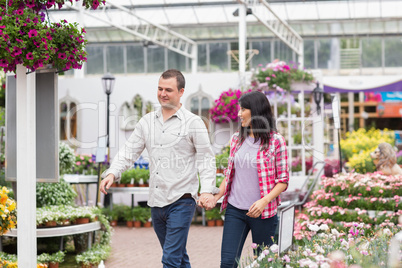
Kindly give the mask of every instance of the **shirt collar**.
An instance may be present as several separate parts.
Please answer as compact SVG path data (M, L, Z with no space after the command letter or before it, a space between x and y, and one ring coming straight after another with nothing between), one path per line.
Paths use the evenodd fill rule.
M181 120L184 119L184 113L185 109L183 103L180 108L170 117L172 117L176 116L177 118ZM155 117L158 118L162 116L162 109L163 108L159 107L155 114Z

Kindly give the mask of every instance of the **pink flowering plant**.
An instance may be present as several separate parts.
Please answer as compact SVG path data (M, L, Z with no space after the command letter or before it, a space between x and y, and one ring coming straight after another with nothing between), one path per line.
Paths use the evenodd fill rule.
M232 121L237 122L238 120L238 113L239 107L238 100L243 93L240 89L229 89L229 90L222 92L219 98L215 102L215 106L212 108L210 110L211 119L216 123L224 123ZM251 90L246 91L250 92Z
M55 24L45 20L45 10L54 6L62 7L65 1L57 0L51 0L47 1L41 0L29 0L25 1L19 0L0 0L1 11L0 12L0 68L3 68L5 72L10 71L15 71L18 64L22 64L32 71L50 64L55 68L62 70L67 70L71 68L80 69L86 60L86 53L84 49L87 41L84 38L85 29L80 29L77 23L68 23L65 19ZM94 1L84 1L83 4L88 8L97 8L100 2L96 0Z
M271 63L269 63L263 68L261 64L254 75L255 79L253 80L252 85L260 89L269 90L275 90L280 92L287 91L291 91L291 82L300 82L309 83L314 81L314 78L311 72L299 69L297 64L289 65L283 61L276 60Z

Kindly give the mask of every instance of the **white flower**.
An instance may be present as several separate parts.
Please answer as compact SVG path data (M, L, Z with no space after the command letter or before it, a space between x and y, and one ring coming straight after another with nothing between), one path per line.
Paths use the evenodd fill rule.
M325 231L327 231L329 228L327 224L323 224L320 226L320 230Z
M277 253L279 248L277 244L273 244L270 248L270 249L273 253Z
M387 228L384 228L383 231L384 235L391 236L392 236L392 232Z
M257 259L258 261L262 261L264 259L265 255L262 253Z
M321 263L320 268L330 268L330 265L329 264L325 262L326 263Z
M260 266L257 261L254 261L251 266L252 267L259 267Z
M314 224L315 225L311 224L309 226L308 224L308 228L312 231L317 232L320 230L319 226Z
M340 233L335 229L333 229L335 228L331 229L331 233L334 235L336 235L336 237L339 237Z

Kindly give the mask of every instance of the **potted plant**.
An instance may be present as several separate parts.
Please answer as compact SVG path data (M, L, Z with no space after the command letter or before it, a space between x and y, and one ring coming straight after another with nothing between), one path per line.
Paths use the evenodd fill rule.
M215 107L211 108L209 112L212 120L216 123L226 123L231 121L238 122L238 100L243 93L239 88L234 90L230 89L229 90L222 92L218 99L215 102Z
M53 254L43 253L37 257L38 262L43 263L48 263L48 268L57 268L59 267L59 263L62 263L64 260L65 254L63 251L59 251Z
M127 207L123 214L123 217L126 222L127 227L132 228L133 226L133 220L134 216L133 209L131 207Z
M149 207L144 207L143 209L143 213L142 217L143 216L142 220L144 228L145 227L151 227L152 223L151 225L152 218L151 220L151 208Z
M219 209L218 211L217 208L212 208L214 209L208 210L205 211L205 215L207 222L207 226L214 226L216 225L215 221L217 216L216 217L217 213L217 210L219 213Z
M110 222L111 226L117 226L118 220L120 216L120 211L117 209L112 209L114 210L110 210L110 216L111 220Z
M135 228L141 227L141 223L145 221L144 219L143 208L139 206L137 206L133 208L134 225Z
M82 268L92 268L93 265L98 266L101 261L107 259L107 258L110 254L111 248L109 245L103 245L97 244L90 249L76 256L76 262L80 264Z

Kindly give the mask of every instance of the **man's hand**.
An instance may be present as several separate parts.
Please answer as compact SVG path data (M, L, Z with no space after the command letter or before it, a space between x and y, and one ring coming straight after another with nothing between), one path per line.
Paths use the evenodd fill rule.
M209 210L215 207L216 203L216 201L214 197L211 193L202 193L200 196L199 201L199 205L207 210Z
M108 174L110 175L106 175L108 176L102 180L100 184L100 191L106 195L107 194L106 190L108 190L114 181L115 177L113 174Z

